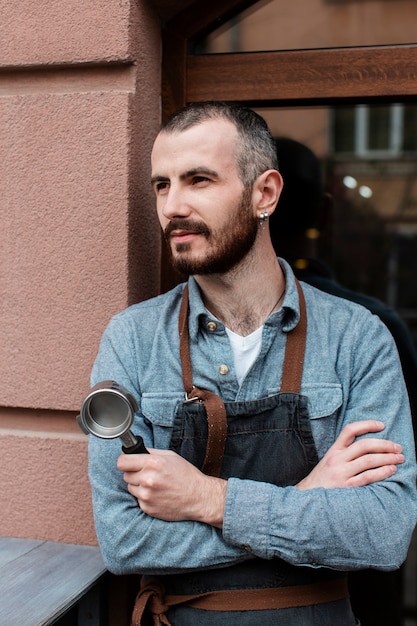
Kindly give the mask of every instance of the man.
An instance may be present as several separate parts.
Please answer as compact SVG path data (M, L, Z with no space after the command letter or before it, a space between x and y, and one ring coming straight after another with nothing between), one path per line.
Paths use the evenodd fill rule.
M277 261L267 226L282 188L282 179L276 168L275 145L263 119L250 110L219 103L195 103L169 118L156 139L152 154L152 177L158 215L177 270L190 275L187 286L179 285L169 293L129 308L115 317L104 334L92 374L92 384L111 378L132 391L139 404L134 430L143 437L151 454L120 455L119 443L90 438L90 471L97 534L107 567L115 573L144 573L132 623L145 623L144 611L151 611L155 624L190 625L355 625L349 602L344 571L371 566L381 569L397 568L405 558L416 517L415 464L409 410L398 358L390 336L378 319L356 304L340 307L339 300L307 285L299 286L285 261Z
M287 260L298 278L326 292L363 305L382 320L393 336L399 355L409 398L415 439L417 432L417 357L412 338L404 323L395 311L382 302L367 295L348 289L337 281L329 268L322 260L320 250L328 247L333 219L333 204L331 196L325 192L321 165L319 159L306 145L287 137L280 137L275 140L280 172L285 182L276 210L271 217L270 224L271 239L276 251ZM367 569L351 573L348 578L351 601L355 614L360 620L362 626L399 626L403 625L403 568L389 572Z

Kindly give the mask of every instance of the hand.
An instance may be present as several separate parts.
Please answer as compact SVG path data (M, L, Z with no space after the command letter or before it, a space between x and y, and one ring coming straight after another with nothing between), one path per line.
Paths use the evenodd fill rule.
M306 478L296 485L297 489L304 490L320 487L329 488L352 487L359 487L383 480L393 475L397 469L396 465L404 462L404 457L401 453L402 447L398 444L381 438L366 438L355 441L358 436L368 433L381 431L385 428L382 422L374 420L366 420L352 423L343 428L342 432L317 465Z
M119 457L117 465L120 470L124 472L124 479L128 486L128 490L137 500L142 511L153 517L167 521L178 521L191 520L203 522L219 528L222 527L227 481L205 475L194 466L173 451L149 449L150 454L123 454Z

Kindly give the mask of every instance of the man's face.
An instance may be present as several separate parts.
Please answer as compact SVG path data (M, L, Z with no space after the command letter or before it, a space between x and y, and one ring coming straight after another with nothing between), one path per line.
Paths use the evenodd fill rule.
M255 241L258 224L252 204L252 190L245 190L240 178L236 160L238 135L233 123L222 120L211 120L190 128L186 131L170 134L161 133L156 139L152 154L152 181L155 192L158 216L171 252L174 268L185 274L225 273L237 265L246 255Z

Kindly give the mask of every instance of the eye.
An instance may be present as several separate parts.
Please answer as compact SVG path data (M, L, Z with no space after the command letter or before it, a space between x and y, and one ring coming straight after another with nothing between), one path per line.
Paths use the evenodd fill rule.
M169 183L166 181L159 181L154 184L154 189L156 194L158 194L162 193L167 190L168 190L169 186Z
M199 175L200 176L194 176L192 180L192 184L194 185L199 184L199 185L204 184L210 182L210 179L207 177Z

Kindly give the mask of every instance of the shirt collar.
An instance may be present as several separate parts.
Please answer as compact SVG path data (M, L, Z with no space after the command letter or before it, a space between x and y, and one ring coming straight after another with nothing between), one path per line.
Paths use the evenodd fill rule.
M284 332L289 332L297 326L300 318L300 310L298 290L297 289L295 276L291 267L283 258L278 258L280 265L285 277L286 283L286 289L285 296L282 307L285 311L285 315L283 317L282 327Z
M188 281L189 297L189 335L192 340L196 340L199 329L200 318L203 316L207 317L207 312L202 299L200 289L195 279L191 276Z
M284 300L282 306L283 314L280 318L280 323L284 332L289 332L297 325L300 317L299 298L295 281L295 276L289 264L283 258L278 258L279 262L284 274L286 282L286 290ZM191 339L196 340L198 332L201 317L207 318L207 311L204 305L199 287L195 279L191 276L188 281L189 297L189 333ZM275 324L273 316L269 323Z

